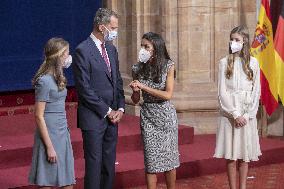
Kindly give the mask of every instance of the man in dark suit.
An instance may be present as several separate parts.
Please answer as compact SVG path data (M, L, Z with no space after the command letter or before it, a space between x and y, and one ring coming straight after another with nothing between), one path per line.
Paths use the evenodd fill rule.
M94 20L94 24L93 31L88 39L79 44L76 50L73 62L73 68L75 83L79 99L78 106L78 127L82 130L85 164L84 189L111 189L113 185L115 170L116 148L118 132L117 124L121 119L123 115L125 104L125 100L122 81L119 69L118 53L111 41L117 37L118 22L118 18L116 13L108 9L100 8L96 13Z

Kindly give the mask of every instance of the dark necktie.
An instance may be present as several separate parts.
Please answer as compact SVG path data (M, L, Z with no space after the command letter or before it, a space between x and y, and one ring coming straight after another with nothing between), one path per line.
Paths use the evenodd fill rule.
M109 60L108 60L105 48L104 44L102 42L101 46L102 50L102 56L107 66L109 72L111 72L111 68Z

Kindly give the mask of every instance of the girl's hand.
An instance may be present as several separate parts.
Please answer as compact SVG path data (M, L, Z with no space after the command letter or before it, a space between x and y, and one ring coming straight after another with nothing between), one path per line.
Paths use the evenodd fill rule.
M56 163L57 161L57 155L53 147L53 146L49 147L47 149L47 160L51 163Z
M242 116L240 116L235 119L236 123L235 127L239 128L245 126L247 123L246 119Z

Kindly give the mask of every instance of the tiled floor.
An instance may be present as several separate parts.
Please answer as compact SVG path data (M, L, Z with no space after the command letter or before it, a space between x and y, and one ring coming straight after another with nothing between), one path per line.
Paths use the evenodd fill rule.
M266 166L255 168L251 168L249 171L247 185L247 189L284 189L284 163L280 164L274 164ZM176 189L229 189L226 173L221 174L217 174L199 177L197 178L182 179L177 181L176 185ZM166 184L162 183L158 185L158 189L166 189ZM142 186L140 187L130 188L132 189L146 189L146 186Z

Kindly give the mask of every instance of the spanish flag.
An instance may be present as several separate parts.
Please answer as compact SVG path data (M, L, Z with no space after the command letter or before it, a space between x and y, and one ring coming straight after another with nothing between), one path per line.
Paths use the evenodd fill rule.
M275 36L274 40L275 50L275 59L277 67L278 75L278 94L282 102L283 105L284 103L284 0L283 0L282 5L282 9L279 18L278 22Z
M276 109L278 105L278 94L277 73L277 69L275 60L275 56L273 38L273 33L271 20L270 15L269 0L262 0L260 9L259 13L258 22L256 27L254 39L252 43L251 50L251 55L255 57L259 61L261 71L260 75L261 83L261 100L265 108L268 115L271 115Z

